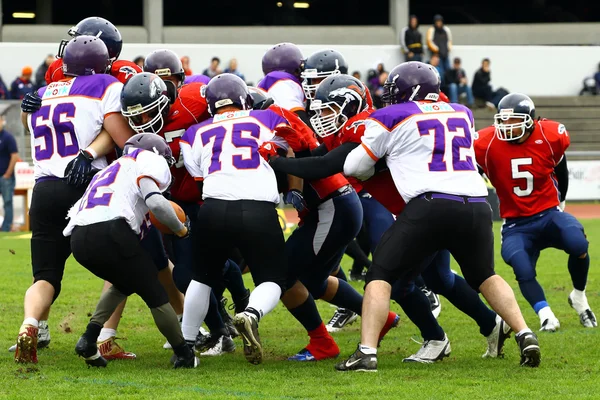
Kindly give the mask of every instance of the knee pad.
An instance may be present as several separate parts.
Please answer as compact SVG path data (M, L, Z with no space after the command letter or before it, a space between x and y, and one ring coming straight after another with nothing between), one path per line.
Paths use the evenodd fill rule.
M583 227L574 226L563 229L562 234L564 249L569 255L573 255L578 257L588 252L589 243L586 237L582 228Z

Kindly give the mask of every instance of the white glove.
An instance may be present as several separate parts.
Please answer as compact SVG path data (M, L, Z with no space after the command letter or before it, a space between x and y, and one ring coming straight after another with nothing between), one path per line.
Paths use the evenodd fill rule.
M566 206L566 201L563 201L559 203L559 206L558 206L561 211L565 211L564 210Z

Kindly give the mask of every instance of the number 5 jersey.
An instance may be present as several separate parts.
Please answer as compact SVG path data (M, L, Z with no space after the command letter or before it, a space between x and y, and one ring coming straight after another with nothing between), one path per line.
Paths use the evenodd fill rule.
M570 139L564 125L554 121L542 119L535 122L533 132L523 143L519 144L498 140L493 126L478 131L478 137L475 141L475 149L477 162L483 170L495 188L500 201L500 212L502 218L513 218L530 216L559 205L559 195L558 184L555 178L554 169L564 156L565 151L570 144Z
M31 147L33 155L34 169L34 176L36 180L43 177L52 177L63 178L65 169L68 163L78 154L79 150L88 147L101 131L105 116L109 114L121 112L120 95L123 84L112 76L103 74L81 76L70 79L52 83L39 89L38 93L42 99L42 106L38 111L28 116L28 126L31 133ZM106 157L100 157L91 164L96 168L101 169L107 166Z

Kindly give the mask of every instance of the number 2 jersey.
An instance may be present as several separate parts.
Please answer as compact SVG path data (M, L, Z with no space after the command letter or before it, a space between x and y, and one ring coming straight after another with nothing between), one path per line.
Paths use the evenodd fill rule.
M70 221L63 232L64 236L69 236L75 226L83 226L117 219L124 218L135 233L141 236L150 225L147 215L149 211L139 187L139 181L143 178L151 178L162 193L167 189L171 181L171 176L167 162L164 158L150 151L132 148L129 153L125 154L101 171L97 173L89 185L81 199L76 202L69 212Z
M272 131L281 126L289 126L287 120L270 110L246 110L248 111L225 112L189 128L180 140L181 149L186 168L195 179L203 181L203 199L209 198L234 201L239 200L252 200L279 203L279 194L274 171L258 152L260 145L265 142L276 140Z
M398 191L407 203L413 198L423 193L434 192L467 196L487 196L487 189L475 166L475 156L473 148L474 123L471 110L459 104L420 102L407 102L386 107L376 111L365 121L365 131L361 144L374 162L384 157Z
M28 126L31 133L31 145L35 179L46 177L52 177L63 178L66 166L78 153L80 149L86 148L95 139L102 129L105 116L121 112L120 95L123 84L110 75L98 74L99 75L81 76L54 83L39 89L38 93L42 99L41 109L27 116ZM91 163L95 168L102 169L107 165L105 157L101 157Z
M478 131L478 137L475 141L475 149L477 162L490 180L497 192L500 202L500 212L502 218L514 218L531 216L558 205L560 195L554 173L554 169L561 160L570 143L570 139L564 125L550 120L539 120L534 123L534 129L530 136L521 145L497 139L493 125Z

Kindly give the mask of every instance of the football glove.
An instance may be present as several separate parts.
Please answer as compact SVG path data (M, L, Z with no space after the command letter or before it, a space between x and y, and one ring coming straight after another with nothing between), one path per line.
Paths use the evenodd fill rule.
M264 142L260 147L258 150L259 154L268 162L269 161L271 157L277 156L277 146L275 143L271 142Z
M22 111L26 113L33 113L40 109L42 102L42 98L38 95L37 90L32 91L34 92L26 93L22 101L21 106Z
M100 170L92 167L93 156L88 152L84 150L80 150L79 154L68 163L64 173L67 184L77 187L84 187L88 185L94 176Z
M285 195L283 200L285 204L291 205L296 209L299 214L304 213L308 211L307 205L302 193L296 189L290 189Z
M306 150L310 148L310 146L306 139L297 132L291 127L283 126L275 129L273 133L277 136L285 139L294 152L300 152Z
M560 205L558 206L561 211L564 211L566 206L566 201L564 200L558 204Z
M189 216L186 215L186 220L183 224L186 228L186 234L182 236L178 236L179 239L186 239L190 236L191 232L191 224Z

